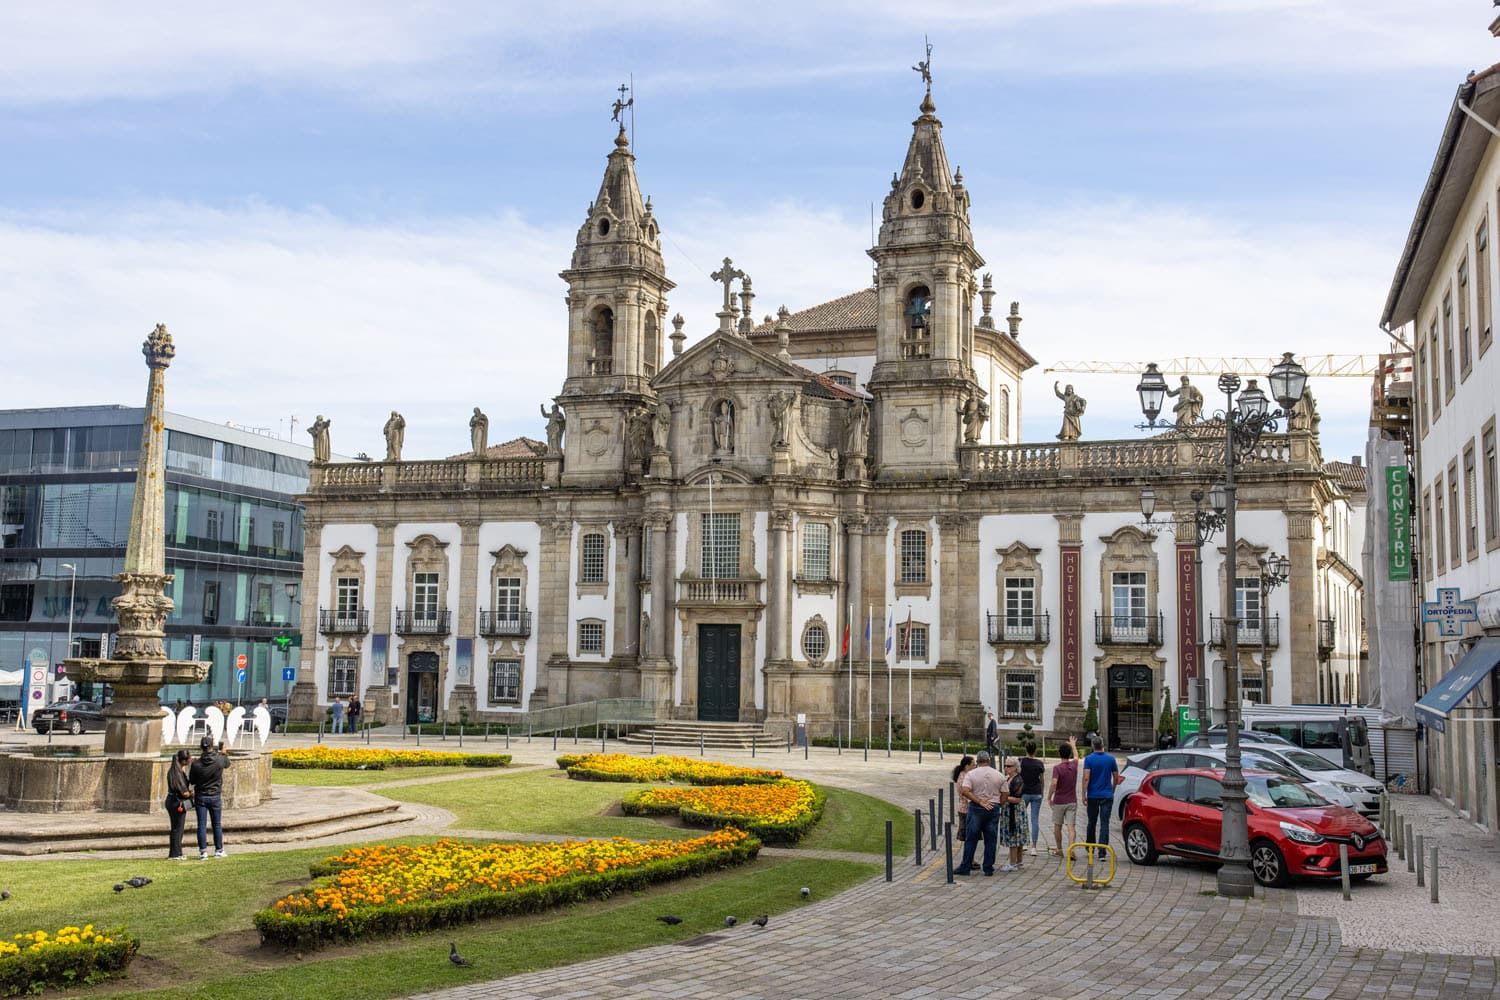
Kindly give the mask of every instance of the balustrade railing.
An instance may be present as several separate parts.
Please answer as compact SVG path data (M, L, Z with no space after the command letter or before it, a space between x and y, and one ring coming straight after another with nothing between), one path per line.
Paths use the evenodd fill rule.
M1237 621L1235 631L1236 641L1241 648L1260 647L1263 643L1267 647L1276 649L1279 645L1279 615L1272 615L1263 621L1258 618L1248 618ZM1225 645L1228 629L1226 619L1220 616L1210 616L1210 644L1214 647L1221 647Z
M734 604L759 603L761 580L752 579L693 579L679 580L677 604Z

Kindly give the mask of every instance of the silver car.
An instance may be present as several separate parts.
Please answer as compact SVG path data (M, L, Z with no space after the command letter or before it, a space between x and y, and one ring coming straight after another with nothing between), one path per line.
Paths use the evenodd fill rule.
M1225 763L1225 749L1213 747L1190 747L1179 749L1156 751L1128 757L1121 772L1122 780L1115 792L1118 815L1122 820L1127 798L1138 790L1146 775L1159 770L1186 768L1223 768ZM1240 748L1243 768L1267 771L1298 782L1304 785L1332 803L1353 809L1357 808L1356 799L1333 782L1312 778L1283 758L1282 749L1256 745Z
M1311 786L1314 781L1331 784L1354 800L1352 807L1367 817L1379 816L1380 798L1384 788L1379 781L1361 772L1346 769L1332 763L1319 754L1297 747L1288 748L1265 746L1256 746L1256 752L1285 762L1287 766L1304 775L1303 783Z

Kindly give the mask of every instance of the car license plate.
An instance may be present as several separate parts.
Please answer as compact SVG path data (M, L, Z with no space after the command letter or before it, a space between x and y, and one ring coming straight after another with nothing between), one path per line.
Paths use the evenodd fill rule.
M1366 864L1354 864L1349 866L1349 871L1351 875L1372 874L1377 871L1377 865L1372 863Z

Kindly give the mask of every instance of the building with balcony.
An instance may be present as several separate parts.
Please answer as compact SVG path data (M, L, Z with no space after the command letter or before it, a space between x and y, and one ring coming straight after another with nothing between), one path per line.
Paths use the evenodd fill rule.
M619 697L647 700L663 717L790 723L802 715L819 735L849 724L883 733L888 711L922 736L977 734L989 709L1008 727L1078 734L1091 689L1098 689L1105 734L1117 747L1150 740L1165 689L1181 701L1194 677L1207 677L1211 702L1222 704L1222 662L1209 657L1208 618L1230 593L1242 602L1261 555L1286 552L1292 580L1269 601L1279 642L1241 645L1240 666L1270 701L1313 701L1318 694L1315 610L1326 507L1336 492L1319 453L1315 405L1261 441L1240 475L1240 545L1232 555L1206 545L1197 579L1190 496L1222 475L1223 425L1208 419L1140 440L1021 442L1021 374L1036 363L1022 345L1019 303L1000 314L970 228L970 193L949 164L931 98L924 99L882 214L872 285L809 308L756 318L752 280L728 259L716 273L724 292L717 325L687 347L686 319L672 315L658 220L641 196L625 134L617 137L565 270L567 364L549 411L546 446L516 442L446 459L314 464L307 496L304 630L324 633L328 644L306 648L293 710L311 717L350 677L376 718L511 718L528 709ZM1139 496L1151 484L1159 500L1155 520L1143 524ZM369 629L328 626L369 612Z
M163 700L206 701L285 697L292 685L282 672L296 666L301 634L298 606L303 557L302 507L295 497L306 488L310 449L261 434L167 413L166 559L174 608L166 626L167 653L173 658L210 661L214 666L204 684L163 689ZM129 527L143 409L125 406L81 406L0 411L0 669L36 663L56 665L67 656L70 631L76 657L106 656L113 647L116 623L110 601L117 593ZM277 650L271 639L290 634L292 651ZM244 655L247 675L241 686L235 664ZM17 689L0 688L0 699L17 697Z

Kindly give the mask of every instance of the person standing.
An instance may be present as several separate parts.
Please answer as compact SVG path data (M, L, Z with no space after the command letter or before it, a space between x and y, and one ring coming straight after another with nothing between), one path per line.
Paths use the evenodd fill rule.
M357 735L362 714L362 704L357 694L351 696L348 704L347 713L350 732Z
M1064 741L1058 748L1059 763L1054 766L1049 800L1051 808L1055 842L1054 854L1061 856L1063 852L1062 832L1066 826L1070 845L1076 841L1076 816L1078 765L1071 743Z
M223 773L230 765L230 760L224 752L224 742L220 742L216 751L212 739L206 736L200 740L200 757L193 762L188 774L197 820L197 839L199 850L199 860L207 860L207 830L211 822L214 841L214 857L225 857L222 824L222 793Z
M955 832L955 838L958 843L964 843L966 839L967 812L969 807L969 800L957 792L957 784L975 765L975 759L966 753L952 771L951 779L955 786L954 798L956 803L957 821Z
M1045 764L1036 754L1036 747L1033 742L1025 745L1025 755L1019 760L1019 773L1022 783L1021 797L1029 815L1029 836L1030 854L1036 857L1040 826L1039 821L1045 771Z
M990 754L992 759L1002 759L997 747L999 735L998 724L992 711L988 716L985 732L986 749Z
M1092 752L1083 760L1083 780L1085 788L1087 819L1087 839L1089 843L1108 844L1110 815L1113 807L1114 790L1121 780L1117 763L1112 755L1104 752L1102 740L1097 736L1092 739Z
M167 776L168 790L165 802L165 808L170 821L169 850L168 860L183 860L182 845L187 803L193 799L186 767L192 759L189 751L184 748L178 750L169 765Z
M958 788L959 794L969 801L964 851L959 865L954 872L955 876L971 874L976 849L982 837L984 844L982 867L985 876L993 876L997 842L999 808L1004 796L1005 780L992 766L992 757L986 750L977 755L976 766L961 778Z
M345 717L345 705L341 697L336 696L331 706L331 732L335 734L343 733Z
M1009 873L1021 870L1023 853L1026 842L1026 834L1023 797L1023 780L1020 774L1018 759L1004 762L1005 789L1000 808L999 823L999 839L1008 849L1008 862L999 869L1003 872Z

